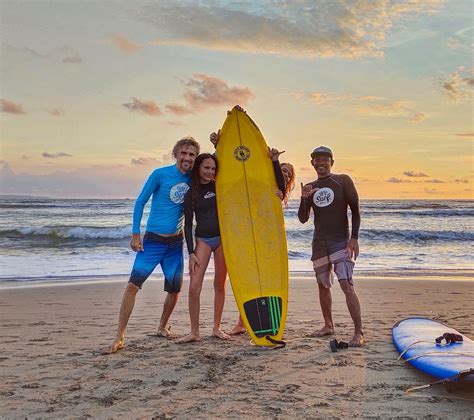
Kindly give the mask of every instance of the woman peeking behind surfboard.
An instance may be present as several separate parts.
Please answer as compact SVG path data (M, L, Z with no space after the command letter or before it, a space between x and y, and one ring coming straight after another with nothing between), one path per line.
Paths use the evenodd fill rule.
M184 206L185 224L184 228L187 247L190 255L189 260L190 283L189 292L189 308L192 332L176 341L181 343L200 341L199 325L200 297L203 280L211 255L214 254L214 288L215 292L214 309L213 336L223 339L227 339L231 337L220 329L221 320L225 298L225 283L227 272L220 236L216 198L215 180L218 170L217 160L214 155L205 153L198 156L193 168L191 187L184 198ZM278 160L280 153L277 149L269 149L269 155L272 160L278 187L277 194L286 205L290 191L294 188L294 167L288 163L280 164ZM230 333L234 334L245 331L241 319L237 325ZM211 142L216 145L219 137L217 133L212 133L210 137ZM195 231L196 239L194 242L192 229L194 214L197 222ZM238 326L242 331L235 331Z

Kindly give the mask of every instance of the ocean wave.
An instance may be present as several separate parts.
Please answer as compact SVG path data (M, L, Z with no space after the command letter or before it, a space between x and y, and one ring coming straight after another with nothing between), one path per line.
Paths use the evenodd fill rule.
M465 209L435 210L431 209L427 209L423 211L403 211L388 209L366 210L362 209L362 216L391 216L414 217L474 217L474 209L470 208Z
M453 242L466 242L474 240L474 233L465 231L433 231L411 230L400 230L392 231L372 229L362 230L360 234L361 238L373 241L384 241L389 242L398 241L413 242L417 243L422 242L440 241Z
M29 227L0 231L0 238L31 237L39 237L54 240L61 240L80 239L84 240L89 239L102 239L109 240L124 239L130 237L131 233L131 226L108 227L104 228L92 227L60 227Z

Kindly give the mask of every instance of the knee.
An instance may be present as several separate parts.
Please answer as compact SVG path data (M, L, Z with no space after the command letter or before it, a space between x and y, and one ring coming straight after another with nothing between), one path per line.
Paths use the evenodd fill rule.
M340 283L341 288L346 296L351 296L355 294L355 290L352 284L347 280L341 280Z
M126 287L125 292L126 293L130 295L134 296L139 292L140 288L136 285L133 283L129 282Z
M196 284L191 284L189 290L189 297L194 299L199 298L201 291L201 286Z

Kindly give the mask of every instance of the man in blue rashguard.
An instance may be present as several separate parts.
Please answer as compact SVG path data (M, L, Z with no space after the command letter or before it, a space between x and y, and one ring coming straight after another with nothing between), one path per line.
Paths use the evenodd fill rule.
M176 304L183 280L183 236L182 232L184 196L189 188L190 180L190 172L200 149L199 143L191 137L186 137L178 141L173 148L173 155L176 160L176 164L159 168L153 171L143 188L136 201L133 214L132 238L130 243L131 249L137 253L130 277L122 298L117 333L110 350L112 354L124 347L125 330L134 306L136 295L145 281L159 264L164 272L164 289L167 293L157 334L164 337L169 337L170 332L166 325ZM143 242L140 233L140 225L144 208L152 195L152 202Z

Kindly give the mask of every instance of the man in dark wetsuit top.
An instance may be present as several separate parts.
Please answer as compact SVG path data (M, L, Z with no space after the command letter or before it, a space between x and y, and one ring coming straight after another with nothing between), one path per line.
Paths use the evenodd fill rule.
M334 325L332 317L332 298L330 289L333 283L334 272L346 297L346 301L355 329L354 335L349 343L350 346L361 346L363 342L363 335L360 303L353 284L353 273L354 263L359 253L358 237L360 222L359 200L357 191L351 178L344 174L332 174L331 169L334 163L333 154L330 148L323 146L319 146L311 153L311 163L318 175L318 180L305 185L301 184L302 194L298 215L300 222L305 223L309 218L311 209L313 210L315 227L312 245L312 261L318 284L319 292L319 298L324 320L324 327L310 335L315 336L325 336L334 334ZM349 206L352 216L351 233L349 227L347 211Z

